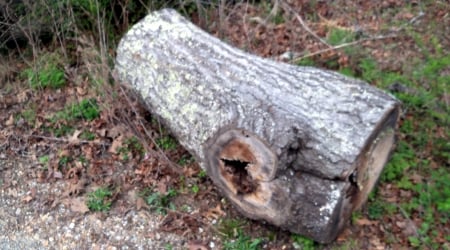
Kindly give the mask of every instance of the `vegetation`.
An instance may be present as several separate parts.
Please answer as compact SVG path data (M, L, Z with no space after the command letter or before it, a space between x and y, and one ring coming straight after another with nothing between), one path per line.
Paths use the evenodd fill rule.
M174 210L176 209L175 205L172 201L173 198L177 195L177 191L173 189L168 189L167 193L163 194L159 192L152 192L148 194L146 193L149 191L144 191L143 195L146 197L146 202L150 207L153 210L160 214L166 214L168 209L169 210Z
M92 211L96 211L105 212L110 210L112 203L110 199L112 195L112 191L109 188L105 187L101 187L90 193L88 193L87 198L86 204L88 208Z

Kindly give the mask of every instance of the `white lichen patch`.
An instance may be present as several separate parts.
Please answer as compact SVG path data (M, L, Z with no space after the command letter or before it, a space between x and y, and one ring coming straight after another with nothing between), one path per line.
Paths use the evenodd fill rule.
M320 214L324 216L326 222L327 221L329 220L329 215L330 217L333 211L334 211L339 199L340 199L341 195L341 193L339 189L333 184L331 184L330 187L332 189L327 198L327 203L321 207L319 208Z

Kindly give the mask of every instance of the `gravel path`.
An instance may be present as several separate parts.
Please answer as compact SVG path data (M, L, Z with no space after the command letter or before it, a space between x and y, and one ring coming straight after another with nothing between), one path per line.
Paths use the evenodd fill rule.
M134 209L123 212L112 211L108 213L77 212L77 204L83 204L82 197L71 197L61 198L69 184L63 181L52 183L38 183L32 175L31 164L24 162L0 159L0 249L118 249L186 249L187 243L177 235L160 233L157 229L161 217L145 211L138 211ZM130 196L135 195L131 191Z

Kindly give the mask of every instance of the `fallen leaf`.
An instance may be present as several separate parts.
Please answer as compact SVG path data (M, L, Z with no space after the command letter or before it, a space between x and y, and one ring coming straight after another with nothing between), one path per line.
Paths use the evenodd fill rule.
M14 125L14 119L13 115L10 115L9 119L5 122L6 127L7 126L11 126Z
M63 194L64 197L74 196L79 194L83 192L85 188L87 181L85 178L82 178L75 183L71 183L67 189Z
M74 144L75 144L79 143L80 139L79 141L78 136L83 132L80 130L75 130L73 134L69 139L69 143Z
M145 208L148 209L149 207L145 201L142 197L138 197L136 200L136 208L137 210L141 210L141 208Z
M81 96L83 96L87 94L87 90L84 88L80 87L76 87L77 94Z
M23 202L27 203L31 201L32 199L33 201L33 197L30 195L27 196L23 198L22 199Z
M201 242L196 241L192 241L188 243L188 250L209 250L208 246Z
M123 145L123 141L124 139L122 135L120 136L115 139L114 140L111 145L108 151L110 153L117 154L120 147L121 148Z
M220 217L225 215L226 214L221 208L220 204L213 208L209 209L205 214L205 217L209 220L218 220Z
M74 198L70 199L69 203L70 209L74 212L85 213L89 211L89 209L87 206L83 197L76 197L78 198Z
M356 224L362 226L364 226L369 225L367 226L373 225L377 225L378 223L378 221L372 221L365 218L361 218L361 219L356 220Z

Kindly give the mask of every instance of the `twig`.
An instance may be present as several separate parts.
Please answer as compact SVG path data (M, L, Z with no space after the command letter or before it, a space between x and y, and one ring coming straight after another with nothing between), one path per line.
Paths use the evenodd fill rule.
M304 21L301 16L297 13L288 5L284 3L282 3L283 7L284 8L288 10L290 12L294 14L296 18L305 30L311 35L318 40L323 44L331 48L332 46L325 41L309 28L309 27Z
M162 157L171 167L176 173L180 174L183 172L178 168L176 167L176 163L175 165L167 156L164 152L158 145L151 134L150 133L146 128L144 124L143 124L141 120L138 120L146 135L152 142L154 144L157 149L156 153ZM135 109L131 103L128 96L125 92L122 86L120 86L120 89L122 93L127 101L133 113L135 113L136 116L138 116L138 112Z
M390 35L383 36L379 36L368 38L366 38L351 42L342 44L336 46L321 50L302 56L294 58L289 62L291 63L295 63L306 58L307 58L320 54L327 52L332 51L346 47L347 47L368 41L379 40L387 39L397 37L397 35L396 34L392 34Z
M42 139L50 141L64 142L68 143L72 143L75 141L72 141L69 139L53 137L50 137L38 135L29 135L26 137L31 138L35 138ZM81 140L78 139L74 142L82 144L96 144L104 146L108 146L112 145L110 143L106 143L93 141Z
M381 36L377 36L368 38L364 38L359 40L347 43L342 44L332 47L331 46L327 44L329 48L321 50L302 56L293 58L290 62L291 63L295 63L303 59L327 52L351 46L364 42L369 41L380 40L392 38L397 37L397 33L403 30L406 26L414 24L418 19L422 18L425 14L423 11L419 11L421 12L416 16L412 18L409 22L404 24L397 28L398 29L393 30L394 34L392 34ZM304 25L304 27L308 32L308 30ZM315 37L321 40L320 37ZM299 20L302 25L303 25L301 21ZM312 35L315 36L314 32ZM289 6L286 7L290 8Z

